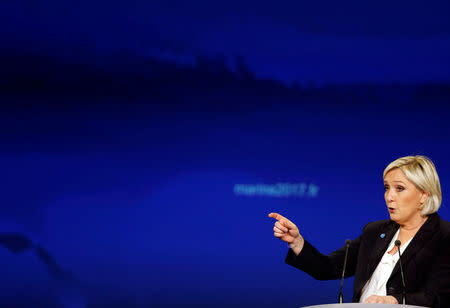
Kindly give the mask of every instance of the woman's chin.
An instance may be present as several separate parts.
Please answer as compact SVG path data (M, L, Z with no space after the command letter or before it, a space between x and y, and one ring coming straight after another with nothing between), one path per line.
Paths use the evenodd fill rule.
M399 218L398 215L397 215L394 213L389 213L390 219L393 221L398 223Z

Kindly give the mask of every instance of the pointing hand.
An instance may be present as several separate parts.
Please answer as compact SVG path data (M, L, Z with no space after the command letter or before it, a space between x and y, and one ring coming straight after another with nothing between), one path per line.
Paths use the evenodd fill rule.
M304 239L300 234L297 226L288 219L277 213L270 213L268 216L277 220L275 223L273 230L274 232L274 236L280 239L289 244L289 246L297 256L301 251L304 244Z

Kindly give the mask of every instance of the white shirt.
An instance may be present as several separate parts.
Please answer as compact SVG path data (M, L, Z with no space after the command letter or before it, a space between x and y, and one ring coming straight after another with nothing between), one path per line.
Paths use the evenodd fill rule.
M366 299L372 295L385 296L387 295L386 290L386 285L389 278L399 258L398 252L391 256L388 252L392 250L394 246L399 233L399 229L397 231L383 256L381 260L371 277L365 285L362 290L362 294L360 298L360 302L363 303ZM406 247L408 246L412 239L411 239L405 243L401 246L401 252L405 251Z

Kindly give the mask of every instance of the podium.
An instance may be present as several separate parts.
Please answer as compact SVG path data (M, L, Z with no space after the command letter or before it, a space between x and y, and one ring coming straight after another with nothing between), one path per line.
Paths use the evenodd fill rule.
M323 305L305 306L299 308L425 308L427 307L410 305L394 304L380 304L358 303L345 303L341 304L335 303L337 304L325 304Z

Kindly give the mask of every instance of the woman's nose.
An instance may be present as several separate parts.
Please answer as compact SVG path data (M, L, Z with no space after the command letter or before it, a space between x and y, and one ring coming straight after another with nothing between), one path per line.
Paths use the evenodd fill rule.
M390 190L389 189L386 193L386 201L391 202L394 200L394 193Z

